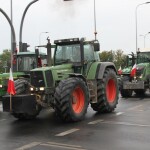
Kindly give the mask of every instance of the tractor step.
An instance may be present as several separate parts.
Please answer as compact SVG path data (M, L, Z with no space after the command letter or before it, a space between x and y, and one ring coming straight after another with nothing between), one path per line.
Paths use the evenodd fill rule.
M94 85L98 85L94 82L97 82L95 80L91 80L87 82L88 87L90 95L90 103L97 103L97 86Z

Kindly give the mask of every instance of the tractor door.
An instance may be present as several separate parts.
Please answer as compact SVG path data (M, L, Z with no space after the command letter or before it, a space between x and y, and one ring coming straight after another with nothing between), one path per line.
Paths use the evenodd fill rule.
M97 52L94 51L94 46L91 44L88 44L84 45L84 71L85 77L87 75L91 65L92 65L93 62L98 61L99 61L99 55L98 57Z

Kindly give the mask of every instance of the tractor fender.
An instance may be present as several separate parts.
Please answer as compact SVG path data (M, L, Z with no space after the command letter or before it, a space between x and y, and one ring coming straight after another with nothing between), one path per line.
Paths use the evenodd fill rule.
M110 62L102 62L98 64L95 76L96 79L103 79L104 71L107 69L105 68L109 68L114 69L114 70L116 73L117 75L117 71L115 66L114 63Z
M71 73L70 72L69 77L77 77L83 79L83 82L84 80L86 84L86 80L85 77L81 74Z

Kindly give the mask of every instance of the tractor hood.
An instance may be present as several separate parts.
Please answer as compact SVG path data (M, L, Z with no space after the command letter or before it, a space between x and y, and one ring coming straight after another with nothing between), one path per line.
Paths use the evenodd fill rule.
M137 64L136 68L137 72L137 74L141 74L142 74L145 68L146 67L150 64L148 63L139 63L141 64ZM141 73L139 73L139 72L140 72Z
M60 72L64 71L65 73L66 69L69 70L67 69L72 69L73 65L71 64L62 64L64 65L60 65L48 67L44 67L32 69L31 71L40 71L53 70L51 71L58 70Z
M64 79L68 77L70 73L73 73L74 72L73 65L71 64L62 64L62 65L47 67L43 67L34 69L30 71L31 83L32 86L37 87L53 87L53 84L54 86L56 82Z
M24 75L26 73L22 72L13 72L13 76L14 78L18 76L19 75ZM0 78L5 78L3 77L8 78L9 78L10 74L11 73L2 73L1 75L0 73Z
M149 63L139 63L141 64L137 64L136 67L137 70L143 70L147 65L148 67ZM122 70L122 74L130 74L131 70L132 70L132 66L128 67L127 67Z
M141 64L137 64L136 68L138 69L139 67L139 69L145 67L149 65L149 63L139 63Z
M127 67L122 70L122 74L129 74L131 71L132 67L130 66L131 67Z
M7 86L7 84L10 74L8 73L4 73L0 74L0 85L5 86ZM13 76L14 80L18 78L18 76L24 75L24 73L22 72L13 72Z
M67 77L68 75L69 74L74 72L73 69L73 65L71 64L64 64L55 66L48 67L44 67L38 68L31 70L31 74L33 72L42 72L46 74L46 72L50 72L49 71L51 72L54 79L55 80L61 80Z

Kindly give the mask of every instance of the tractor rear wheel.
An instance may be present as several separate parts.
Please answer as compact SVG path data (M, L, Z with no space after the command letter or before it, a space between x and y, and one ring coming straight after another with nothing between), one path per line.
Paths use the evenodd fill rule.
M103 76L103 80L97 80L97 103L91 103L91 108L92 106L93 110L100 112L110 112L114 111L114 110L116 107L118 103L118 94L119 92L118 87L116 74L114 70L109 68L107 69L106 69Z
M16 95L27 94L29 94L29 82L27 80L23 79L17 79L19 80L15 80L15 83ZM16 118L21 120L32 119L36 117L38 115L42 108L38 103L36 107L36 112L33 114L24 113L20 113L12 112L11 114Z
M89 96L87 87L85 83L82 79L76 77L72 77L61 81L60 82L56 89L54 97L55 97L55 110L57 114L62 120L66 122L79 121L83 119L87 111L87 109L89 101Z

